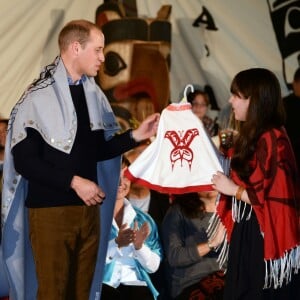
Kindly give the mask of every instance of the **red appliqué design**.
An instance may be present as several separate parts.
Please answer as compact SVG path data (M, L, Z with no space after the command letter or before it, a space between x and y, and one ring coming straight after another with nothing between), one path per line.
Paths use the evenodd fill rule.
M181 168L182 166L183 160L186 160L188 163L190 171L194 155L192 149L189 147L193 140L195 136L199 135L199 133L198 129L194 128L192 129L188 129L184 135L184 130L176 132L174 130L166 132L164 137L170 140L174 148L171 152L170 155L170 159L172 167L172 171L173 171L174 165L177 160L180 160L181 164Z

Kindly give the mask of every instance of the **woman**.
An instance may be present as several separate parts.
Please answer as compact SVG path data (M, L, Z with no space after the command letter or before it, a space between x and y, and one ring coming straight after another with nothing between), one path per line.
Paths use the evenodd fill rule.
M227 240L229 244L228 263L225 287L225 300L246 299L299 299L296 289L298 279L295 274L300 265L299 226L297 212L296 182L297 178L296 164L291 146L283 125L284 121L284 111L279 82L275 75L267 69L253 68L238 73L232 81L230 102L236 119L240 124L239 133L234 143L234 151L231 161L231 173L229 178L220 172L214 175L212 179L213 187L219 192L223 194L217 208L218 213L227 231Z
M178 300L180 299L185 300L190 298L195 291L199 289L200 281L209 275L220 270L219 265L216 260L217 256L215 250L221 243L224 236L224 227L221 225L213 238L209 240L207 236L206 231L209 225L209 221L215 211L215 206L216 192L212 192L192 193L174 196L175 198L164 219L162 228L163 242L165 251L170 269L170 289L172 298ZM202 299L195 297L192 299ZM220 287L222 289L222 281Z
M195 90L195 91L188 94L187 99L190 104L191 102L193 113L202 121L204 126L211 137L216 136L218 133L218 125L215 120L211 119L207 114L208 107L210 103L209 98L206 92L199 90Z
M115 205L113 222L111 230L106 259L101 299L108 300L136 299L151 300L157 298L158 293L152 283L148 273L152 273L157 271L162 258L162 249L156 225L152 218L147 214L131 205L129 201L125 198L129 191L130 187L130 181L124 177L122 172ZM124 158L125 165L129 165L129 162Z

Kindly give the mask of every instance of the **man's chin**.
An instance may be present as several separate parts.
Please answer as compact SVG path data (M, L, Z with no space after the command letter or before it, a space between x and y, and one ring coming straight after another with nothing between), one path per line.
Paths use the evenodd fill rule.
M86 76L91 77L93 77L97 76L98 72L96 71L94 72L90 72L86 74Z

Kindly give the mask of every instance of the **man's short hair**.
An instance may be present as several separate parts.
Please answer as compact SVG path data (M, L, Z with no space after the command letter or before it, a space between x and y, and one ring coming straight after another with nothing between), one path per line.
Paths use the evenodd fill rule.
M95 24L89 21L85 20L81 19L83 20L74 20L69 22L64 26L60 32L59 36L58 41L60 52L62 52L66 51L69 45L75 41L78 41L81 45L84 48L89 39L91 30L94 29L101 31L99 27Z

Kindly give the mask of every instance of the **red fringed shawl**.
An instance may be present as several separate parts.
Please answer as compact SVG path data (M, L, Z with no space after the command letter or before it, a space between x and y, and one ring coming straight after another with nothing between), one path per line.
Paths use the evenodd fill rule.
M275 288L282 285L284 281L289 282L292 272L296 272L300 268L299 217L297 210L299 207L299 199L297 193L296 177L297 171L293 152L286 134L284 130L273 129L264 133L259 139L254 157L251 163L254 169L252 174L249 179L249 185L242 182L234 171L231 172L231 177L235 183L246 188L253 210L258 220L261 233L264 238L264 257L266 265L266 273L265 288L273 285ZM217 213L221 219L227 230L227 241L229 244L234 223L238 221L242 209L238 210L235 206L244 204L237 200L233 197L233 205L228 197L222 196L221 197L217 207Z

